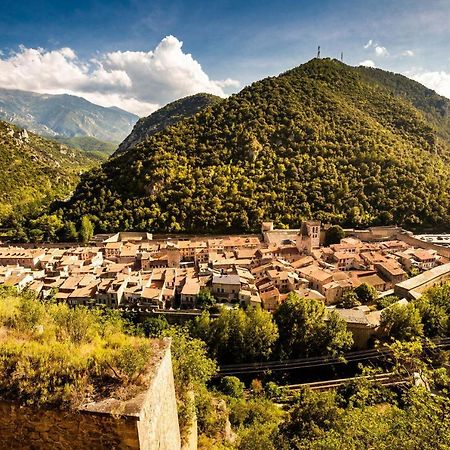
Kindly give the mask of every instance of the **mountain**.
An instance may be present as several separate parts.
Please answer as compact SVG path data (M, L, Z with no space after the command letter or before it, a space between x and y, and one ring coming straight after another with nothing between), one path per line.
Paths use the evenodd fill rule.
M57 198L63 199L69 195L76 185L81 172L99 164L96 158L90 157L77 150L30 133L6 122L0 121L0 181L0 225L4 225L4 220L10 216L19 217L25 214L34 213Z
M110 143L117 143L122 141L130 132L134 124L138 120L138 116L114 107L107 108L96 105L80 97L69 95L58 95L40 94L24 91L0 88L0 119L17 125L28 130L41 135L51 137L60 136L64 137L89 136Z
M393 94L401 96L413 104L413 106L420 110L437 131L441 137L450 142L450 100L439 95L434 91L425 87L419 83L402 75L373 68L363 67L362 66L357 69L361 76L368 81L376 83L389 89Z
M277 77L270 77L255 83L221 102L208 107L192 117L169 127L83 176L73 196L63 207L64 219L75 220L85 214L90 215L98 231L113 231L127 229L177 232L226 231L257 231L262 220L271 219L279 226L297 226L302 219L311 217L347 226L364 226L396 223L405 227L450 226L450 144L444 111L450 102L414 82L412 93L409 82L403 82L400 93L396 75L351 67L335 60L315 59ZM435 108L436 99L445 106L440 111Z
M107 142L101 141L93 137L87 136L77 136L68 138L62 137L55 137L51 139L57 142L62 143L70 147L75 148L91 155L100 159L100 160L104 160L116 150L117 145Z
M121 143L116 152L115 155L122 153L132 148L149 137L161 131L166 128L194 115L208 106L218 103L224 99L214 95L204 93L200 93L195 95L186 97L168 104L162 108L153 113L149 116L141 119L136 123L130 135Z

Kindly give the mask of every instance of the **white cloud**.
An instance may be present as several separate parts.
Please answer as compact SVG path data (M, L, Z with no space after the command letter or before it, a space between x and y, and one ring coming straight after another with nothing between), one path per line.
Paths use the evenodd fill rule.
M384 57L389 55L389 53L385 46L375 45L374 50L375 50L375 54L380 57Z
M382 46L370 39L363 47L367 50L369 49L373 49L377 57L385 57L389 55L389 52L386 47Z
M41 93L58 94L65 93L82 96L95 103L105 106L117 106L140 115L147 115L162 105L179 98L201 92L205 92L225 96L224 89L239 87L239 82L231 79L221 80L211 80L191 54L184 53L182 49L183 43L173 36L166 36L153 51L146 52L120 51L108 53L87 61L81 61L72 49L66 48L50 51L40 48L34 49L21 46L17 52L12 53L6 57L0 57L0 87L22 89Z
M444 96L450 99L450 73L443 71L439 71L435 72L414 72L416 73L408 72L404 74L407 76L415 80L431 89L435 90L439 94Z
M407 50L401 53L402 56L410 57L414 57L415 55L415 53L411 50Z
M364 66L374 68L376 67L375 62L372 60L368 60L370 59L362 61L357 65L362 66Z

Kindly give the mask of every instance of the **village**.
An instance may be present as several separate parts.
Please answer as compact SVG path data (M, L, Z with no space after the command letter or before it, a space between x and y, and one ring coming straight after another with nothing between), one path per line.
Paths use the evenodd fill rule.
M258 306L273 313L292 291L302 297L314 299L337 311L353 332L357 346L363 349L379 325L381 312L365 305L346 309L337 307L345 293L365 284L375 288L380 298L394 294L402 301L418 298L427 288L450 281L450 249L416 238L411 233L396 227L376 227L365 230L345 230L345 236L337 243L325 246L327 227L316 221L304 221L299 229L275 229L272 222L263 222L260 235L201 236L188 238L168 237L155 239L150 233L134 232L123 232L112 235L96 235L88 246L50 245L14 247L5 245L0 248L0 285L33 291L41 298L53 297L57 302L66 302L70 305L99 306L165 314L187 313L199 314L197 300L202 292L208 291L218 303L228 307L249 307Z

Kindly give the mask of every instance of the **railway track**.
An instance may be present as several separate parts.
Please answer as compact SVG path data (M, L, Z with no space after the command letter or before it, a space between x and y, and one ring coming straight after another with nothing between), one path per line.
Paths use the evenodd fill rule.
M400 379L394 374L389 372L370 376L364 376L344 378L332 380L328 380L316 382L296 384L286 385L285 387L293 391L299 390L304 387L308 387L313 390L323 391L337 388L348 383L362 379L367 379L381 384L384 386L391 386L403 384L408 382L404 379Z
M245 364L237 364L220 366L217 376L220 377L231 375L239 375L261 373L271 371L286 371L311 368L341 364L347 364L353 362L360 362L370 360L385 359L391 355L390 351L386 348L381 347L376 349L357 351L347 353L339 357L330 357L328 356L274 361ZM424 345L424 348L431 351L434 348L450 348L450 338L441 338L433 341L433 345Z

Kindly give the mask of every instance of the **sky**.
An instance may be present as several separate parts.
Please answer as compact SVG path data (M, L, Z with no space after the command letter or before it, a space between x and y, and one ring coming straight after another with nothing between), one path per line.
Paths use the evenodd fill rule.
M0 0L0 87L54 94L67 93L84 97L93 102L105 106L116 106L143 116L176 99L199 92L206 92L226 96L261 78L274 75L301 64L316 56L318 44L322 56L339 58L343 51L346 64L372 66L404 74L450 98L450 0L208 0L157 0L107 0L24 0L15 2Z

